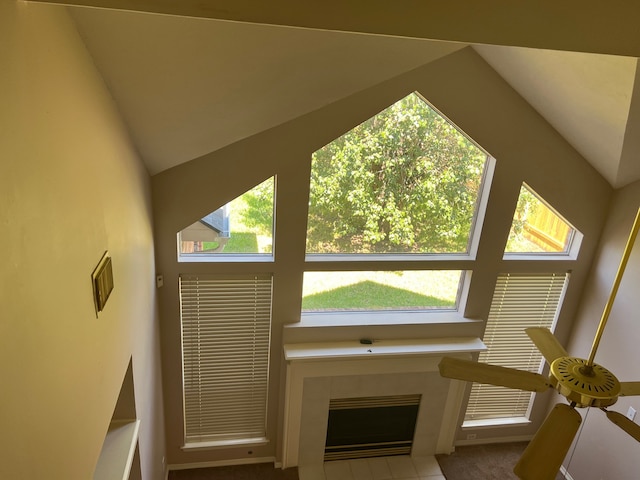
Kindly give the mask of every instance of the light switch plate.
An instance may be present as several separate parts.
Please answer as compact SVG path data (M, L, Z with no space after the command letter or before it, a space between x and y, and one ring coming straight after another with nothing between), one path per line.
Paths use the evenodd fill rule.
M634 421L635 417L637 412L635 411L637 410L632 407L629 407L629 408L626 415L630 420Z

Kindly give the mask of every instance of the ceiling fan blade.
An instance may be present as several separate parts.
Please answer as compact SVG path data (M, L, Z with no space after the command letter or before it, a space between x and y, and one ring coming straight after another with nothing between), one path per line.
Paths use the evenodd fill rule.
M546 328L538 327L532 327L525 330L529 337L541 353L549 365L558 358L570 356L550 330Z
M640 395L640 382L620 382L621 389L620 396L635 396Z
M441 361L439 365L440 374L444 377L481 383L503 386L516 389L539 392L545 391L550 385L545 377L536 373L466 360L448 357L444 357Z
M514 473L522 480L554 480L570 447L582 421L580 414L571 406L564 404L557 404L551 412L527 447L514 469Z
M640 442L640 426L622 414L618 412L605 410L606 415L612 422L618 426L635 439Z

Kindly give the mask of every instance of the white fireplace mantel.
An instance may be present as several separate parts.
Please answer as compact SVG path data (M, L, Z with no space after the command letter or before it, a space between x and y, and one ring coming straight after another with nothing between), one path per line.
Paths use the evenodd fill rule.
M371 344L364 344L359 341L284 344L284 357L287 364L283 441L282 450L284 468L299 465L303 403L303 392L305 379L324 377L335 377L352 376L357 377L374 375L424 373L436 372L441 358L446 355L461 358L470 358L471 354L483 351L486 347L478 337L457 337L451 338L388 340L375 341ZM452 451L458 417L464 393L464 382L450 380L437 440L436 453L448 453Z

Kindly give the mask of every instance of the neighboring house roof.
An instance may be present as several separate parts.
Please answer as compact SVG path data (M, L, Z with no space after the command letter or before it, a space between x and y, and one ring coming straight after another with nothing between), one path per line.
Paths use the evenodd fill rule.
M230 237L229 216L228 209L226 205L207 215L200 220L201 223L206 226L217 232L221 237Z

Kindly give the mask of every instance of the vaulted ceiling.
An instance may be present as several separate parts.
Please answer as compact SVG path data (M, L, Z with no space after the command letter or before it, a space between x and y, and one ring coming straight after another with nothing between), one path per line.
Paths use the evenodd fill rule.
M76 0L51 2L102 8L70 7L70 11L131 132L131 136L152 175L309 112L351 94L470 45L586 159L615 187L620 187L640 178L640 89L636 63L640 53L640 7L631 4L611 12L595 1L539 2L487 1L480 7L476 0L387 2L381 0L312 2L235 0Z

